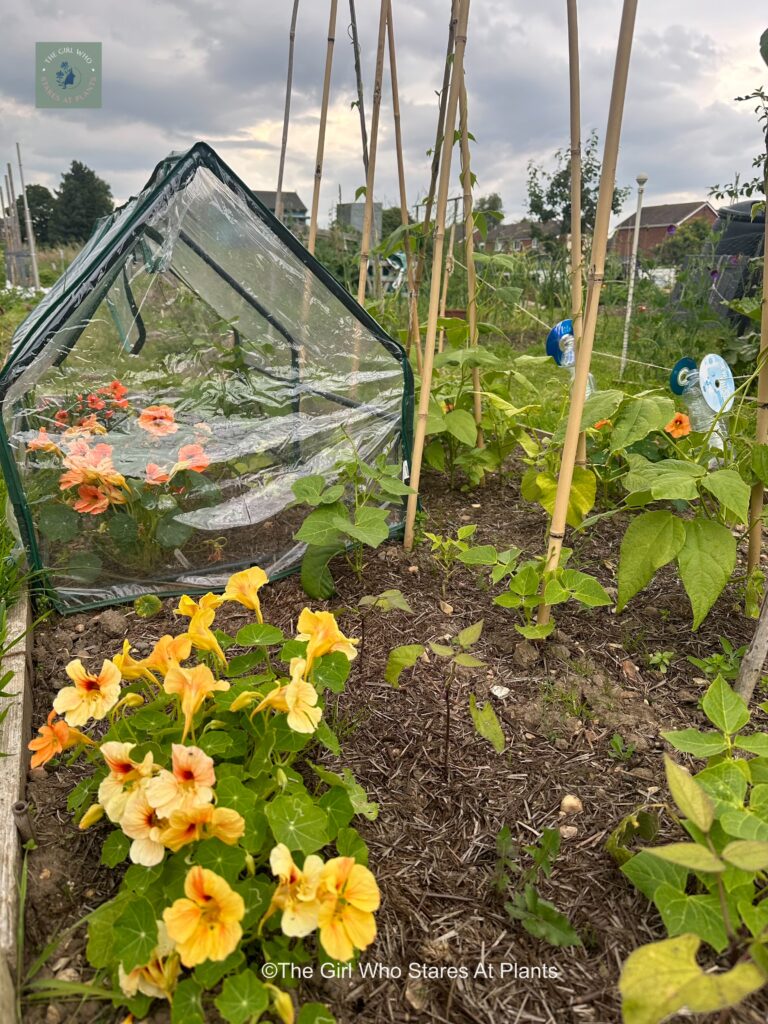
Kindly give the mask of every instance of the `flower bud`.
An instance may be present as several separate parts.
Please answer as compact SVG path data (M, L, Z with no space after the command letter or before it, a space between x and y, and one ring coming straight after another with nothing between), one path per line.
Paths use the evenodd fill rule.
M86 830L99 821L104 815L104 809L101 804L96 803L91 805L82 817L78 826L80 830Z
M286 774L282 768L278 767L275 774L276 780L278 785L281 790L285 789L288 783L288 779Z
M260 698L261 694L257 691L245 691L237 696L230 706L230 711L235 712L240 710L248 706L256 700Z
M254 877L256 868L255 867L255 860L252 854L248 852L245 857L245 863L247 872L250 877Z

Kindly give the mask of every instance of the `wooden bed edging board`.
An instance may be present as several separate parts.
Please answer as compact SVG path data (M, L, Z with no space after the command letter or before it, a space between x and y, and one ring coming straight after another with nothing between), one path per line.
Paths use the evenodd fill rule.
M17 951L16 944L19 904L19 890L21 859L21 848L12 809L13 804L24 797L28 764L28 745L31 714L31 660L32 637L29 633L11 649L0 667L0 675L12 671L13 677L5 690L16 695L9 704L0 698L0 711L9 706L8 713L0 725L0 750L5 754L0 759L0 1021L9 1023L16 1019L16 1006L14 984ZM31 622L29 600L26 590L7 614L7 637L11 640L28 630Z

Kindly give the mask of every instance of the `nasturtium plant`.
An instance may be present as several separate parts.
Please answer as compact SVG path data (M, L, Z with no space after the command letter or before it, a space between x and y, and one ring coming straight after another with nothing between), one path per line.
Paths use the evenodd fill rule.
M302 610L295 640L263 621L260 592L268 577L258 566L232 575L223 595L182 596L175 612L187 620L181 633L161 637L147 657L134 658L128 639L115 657L89 668L76 658L66 668L71 684L59 690L47 722L30 745L34 767L60 756L84 757L92 771L73 791L68 802L82 829L106 823L101 862L123 874L117 895L88 916L87 957L110 986L99 994L143 1020L155 999L170 1003L172 1024L209 1020L213 1005L227 1024L243 1024L268 1017L284 1022L296 1019L292 996L277 982L265 980L258 967L267 962L349 961L375 940L379 890L368 864L368 850L352 824L358 814L372 820L379 811L346 767L337 772L306 759L322 745L338 757L340 744L325 716L326 691L342 692L359 641L344 636L331 612ZM213 626L222 603L232 601L251 611L254 620L232 638ZM311 1003L297 1019L333 1021L330 1010Z
M705 1013L732 1007L768 984L768 909L765 904L768 863L768 734L744 732L752 722L749 708L720 675L710 685L700 705L713 728L672 731L661 734L678 751L706 761L706 766L694 775L665 755L666 781L688 838L661 846L646 846L632 856L616 840L652 839L656 833L629 832L623 822L621 837L616 833L611 853L620 853L621 871L658 909L670 938L643 946L631 954L623 968L620 984L624 1024L657 1024L677 1012ZM725 970L705 971L696 960L702 944L733 967Z

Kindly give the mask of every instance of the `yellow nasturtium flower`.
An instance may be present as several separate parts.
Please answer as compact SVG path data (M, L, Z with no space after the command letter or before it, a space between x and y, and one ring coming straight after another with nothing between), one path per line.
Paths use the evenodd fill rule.
M65 671L74 684L59 691L53 703L53 708L58 714L63 716L68 726L75 727L81 726L91 719L102 720L119 700L121 673L113 661L104 660L100 672L96 674L86 670L80 659L74 659L67 664Z
M184 595L180 598L179 603L175 611L176 613L187 617L191 617L198 611L202 609L211 610L215 610L224 602L224 597L210 592L196 600L188 595Z
M242 897L232 889L224 879L208 869L195 865L187 874L184 886L185 898L178 899L162 913L169 937L175 944L183 965L187 967L193 967L207 960L222 961L236 949L242 935L241 921L245 913L245 906Z
M328 956L340 961L348 961L354 956L355 950L363 950L374 941L376 936L376 926L373 912L379 909L380 895L374 875L365 867L355 862L352 857L337 857L327 862L323 869L321 881L322 891L322 900L318 918L320 941Z
M299 618L297 639L307 641L306 661L308 674L315 659L329 653L338 651L345 654L349 660L355 659L357 653L355 647L359 640L347 638L340 630L333 614L325 611L314 612L304 607Z
M223 595L223 600L236 602L255 612L258 623L264 623L258 593L262 586L268 583L268 576L261 567L255 566L249 569L233 574L230 578Z
M146 668L158 672L164 677L172 665L186 660L191 656L192 644L186 632L174 637L165 635L158 640L149 656L143 660Z
M212 652L225 665L227 664L226 657L215 635L210 628L215 618L215 610L211 608L200 608L192 616L189 623L187 634L193 647L198 650Z
M215 679L210 669L204 665L198 665L191 669L185 669L178 665L172 665L165 677L163 688L166 693L179 696L184 720L184 728L182 738L183 743L190 729L196 713L202 706L205 700L215 692L228 690L231 686L228 681Z
M156 684L157 681L148 667L145 660L137 660L133 658L130 652L130 642L126 639L123 643L122 651L118 654L114 656L113 661L120 671L123 678L127 681L135 681L141 679L145 679Z
M284 934L291 937L305 937L317 928L320 909L319 889L324 865L319 855L311 854L306 857L302 869L296 865L288 848L282 843L274 847L270 854L270 865L273 875L278 876L279 882L263 921L278 909L282 911L281 928Z
M287 685L278 687L270 692L255 709L254 714L271 707L274 711L286 713L288 726L294 731L305 734L314 733L322 716L322 709L317 707L318 697L315 687L304 678L306 670L306 660L299 658L293 658L290 663L291 680Z

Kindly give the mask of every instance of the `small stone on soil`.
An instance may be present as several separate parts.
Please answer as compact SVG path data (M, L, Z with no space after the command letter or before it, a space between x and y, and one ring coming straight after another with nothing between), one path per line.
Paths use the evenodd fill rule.
M97 617L98 624L103 633L110 637L121 638L125 636L129 627L129 623L126 615L114 609L107 609Z
M562 798L560 808L560 813L564 815L578 814L583 812L583 805L578 796L571 794L567 794Z
M562 839L567 840L574 839L578 834L578 827L571 825L564 825L558 828Z

